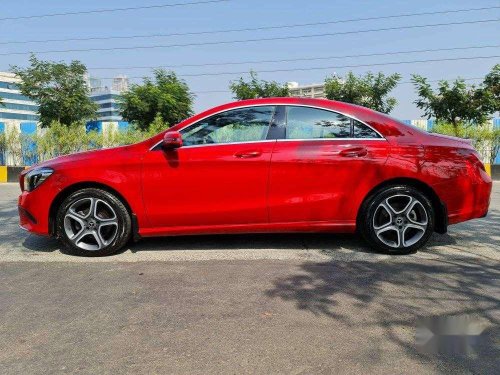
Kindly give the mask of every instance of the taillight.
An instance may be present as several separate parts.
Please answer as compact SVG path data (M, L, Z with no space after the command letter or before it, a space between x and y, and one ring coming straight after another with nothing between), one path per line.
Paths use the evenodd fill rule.
M477 151L473 150L470 155L470 158L474 165L475 165L484 171L486 171L485 167L482 161L481 162L481 157Z

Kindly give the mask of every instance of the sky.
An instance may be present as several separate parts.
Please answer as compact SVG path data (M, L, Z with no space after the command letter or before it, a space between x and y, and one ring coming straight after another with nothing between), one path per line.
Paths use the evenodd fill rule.
M417 119L424 114L414 104L416 96L410 80L412 74L420 74L432 80L483 77L500 59L500 21L345 34L337 34L354 31L483 20L500 20L500 1L425 0L415 1L344 1L322 0L309 1L289 0L231 0L181 6L36 18L8 19L3 18L59 13L203 1L208 0L93 0L79 1L57 0L3 0L0 18L0 71L7 71L11 65L27 66L30 51L45 51L101 48L97 51L51 52L36 54L40 59L60 61L80 60L87 66L90 74L108 83L111 77L121 74L131 77L131 81L139 83L142 77L151 75L152 67L175 65L175 72L186 81L196 96L194 110L198 112L232 100L232 95L228 90L229 81L248 76L249 69L257 71L262 79L303 84L322 83L326 77L335 74L342 76L350 70L357 74L369 72L401 73L403 82L391 93L399 102L391 114L399 119ZM126 38L106 40L66 41L21 44L11 43L38 40L107 37L127 37L133 35L178 34L301 24L324 23L302 27L143 38ZM378 56L348 57L344 56L375 54L430 49L438 50L431 52ZM424 12L429 15L353 21L348 20ZM441 11L489 7L498 8L467 12L436 14ZM163 45L159 48L111 50L107 48L149 46ZM480 59L471 59L425 62L413 61L460 58L485 57ZM482 48L445 51L440 49L473 46ZM293 60L297 61L257 63L263 60ZM254 41L235 43L214 43L249 39ZM297 36L338 33L306 38ZM294 38L262 41L269 38L296 37ZM410 63L386 65L381 64L405 61ZM298 60L325 57L319 60ZM253 63L229 65L248 61ZM213 75L198 74L232 73Z

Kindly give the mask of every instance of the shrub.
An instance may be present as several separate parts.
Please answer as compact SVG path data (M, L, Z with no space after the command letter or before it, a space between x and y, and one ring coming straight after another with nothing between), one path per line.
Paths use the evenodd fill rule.
M0 133L0 162L6 162L2 155L9 155L8 162L14 165L34 164L62 155L91 150L133 144L149 138L168 128L168 124L158 115L148 129L143 131L133 125L124 130L113 130L100 133L93 131L87 132L83 123L76 123L68 126L56 121L52 122L49 127L39 129L37 134L31 135L22 134L12 128L6 132Z
M38 154L41 160L46 160L61 155L88 150L88 149L100 147L98 144L94 145L90 142L83 124L74 124L67 126L55 121L46 129L41 130L35 138Z

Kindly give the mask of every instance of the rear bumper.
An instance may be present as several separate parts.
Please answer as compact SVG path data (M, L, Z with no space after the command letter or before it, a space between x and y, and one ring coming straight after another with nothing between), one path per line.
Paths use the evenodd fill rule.
M491 183L481 188L476 189L474 202L472 205L467 205L461 210L457 212L451 213L448 216L449 220L449 224L455 224L469 220L479 218L486 217L489 209L491 189L493 188Z
M490 202L492 187L492 182L490 177L484 172L480 180L476 179L474 181L468 180L461 180L452 185L448 185L446 189L439 194L443 196L448 208L448 224L455 224L473 219L485 217L488 213Z

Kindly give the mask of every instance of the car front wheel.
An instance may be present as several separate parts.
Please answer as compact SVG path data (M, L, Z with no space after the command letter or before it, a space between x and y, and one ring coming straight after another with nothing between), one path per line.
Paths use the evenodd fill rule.
M426 243L434 230L434 212L432 204L428 198L418 190L410 186L391 186L377 192L364 203L358 223L362 234L365 239L373 248L387 253L406 254L416 251Z
M126 244L131 234L131 221L129 213L123 203L114 195L104 190L92 188L86 188L73 193L65 199L58 210L57 219L57 235L67 250L72 254L86 256L102 256L116 253Z

